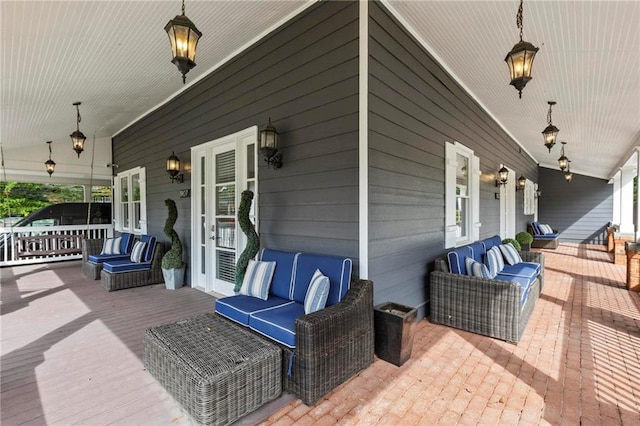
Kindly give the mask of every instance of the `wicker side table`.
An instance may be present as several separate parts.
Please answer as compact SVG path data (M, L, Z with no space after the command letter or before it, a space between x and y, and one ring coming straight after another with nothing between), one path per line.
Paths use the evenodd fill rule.
M100 279L102 268L102 264L100 264L89 262L83 262L82 267L83 272L87 277L91 279L96 280Z
M279 396L282 392L281 373L281 349L237 326L212 314L206 314L148 329L144 333L144 366L163 386L196 423L207 425L227 425Z

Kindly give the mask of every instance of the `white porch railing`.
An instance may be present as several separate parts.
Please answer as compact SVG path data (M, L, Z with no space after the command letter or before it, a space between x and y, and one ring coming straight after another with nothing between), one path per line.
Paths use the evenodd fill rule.
M52 226L0 228L0 266L43 263L55 261L81 259L82 242L83 238L104 238L113 236L113 225L109 224L93 225Z

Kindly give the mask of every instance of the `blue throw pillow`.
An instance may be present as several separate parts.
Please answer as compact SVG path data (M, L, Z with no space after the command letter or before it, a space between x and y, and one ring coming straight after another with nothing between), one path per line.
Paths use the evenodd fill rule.
M100 254L105 254L109 255L114 254L121 254L120 249L121 242L122 238L120 237L116 237L118 238L106 239L104 241L102 250Z
M138 241L134 244L133 249L130 258L131 261L136 263L140 263L142 262L142 258L146 248L146 243L139 241Z
M275 270L276 262L272 262L249 260L247 268L239 294L255 297L259 298L263 300L267 300L270 287L273 276Z
M499 274L504 268L504 261L502 253L498 246L495 246L490 249L494 254L496 259L497 265L496 274Z
M325 307L329 292L330 284L329 278L323 275L319 269L317 269L312 277L305 297L304 304L305 314L309 314L320 310Z
M465 262L468 274L468 275L481 278L489 278L489 271L486 265L482 263L478 262L471 258L465 257Z
M499 246L503 256L506 261L509 265L514 265L523 261L519 254L517 250L509 243L505 244Z
M485 256L484 261L486 266L487 266L489 278L494 278L500 271L498 268L498 261L497 257L498 255L501 257L503 256L499 253L496 256L496 253L494 250L488 250Z

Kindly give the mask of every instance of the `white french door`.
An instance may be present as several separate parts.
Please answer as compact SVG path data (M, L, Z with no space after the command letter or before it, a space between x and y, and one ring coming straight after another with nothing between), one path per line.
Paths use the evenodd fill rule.
M192 236L191 259L192 263L191 286L205 291L225 295L233 295L236 259L246 245L246 240L237 222L237 211L243 190L249 189L255 192L251 212L251 219L256 223L255 206L257 198L256 154L257 126L248 129L192 148L192 216L191 220Z

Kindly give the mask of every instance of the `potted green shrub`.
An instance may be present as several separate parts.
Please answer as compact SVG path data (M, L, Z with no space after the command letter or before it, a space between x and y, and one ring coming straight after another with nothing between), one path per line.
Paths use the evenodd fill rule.
M259 237L251 220L249 215L252 202L254 196L253 192L249 190L244 190L241 195L241 202L238 211L238 221L241 229L247 237L247 244L237 262L236 268L234 292L239 292L241 288L248 264L249 260L254 258L258 252L260 247Z
M516 234L515 238L519 243L521 245L522 251L530 251L531 245L533 241L533 237L529 232L523 231Z
M163 230L165 234L171 241L171 248L165 254L162 259L161 265L166 288L171 290L184 286L185 266L186 266L182 259L182 254L183 248L178 235L174 228L178 215L177 208L174 200L166 198L165 203L168 209L168 216Z
M521 251L522 248L517 240L509 238L502 240L503 245L504 244L508 244L509 243L513 245L516 250Z

